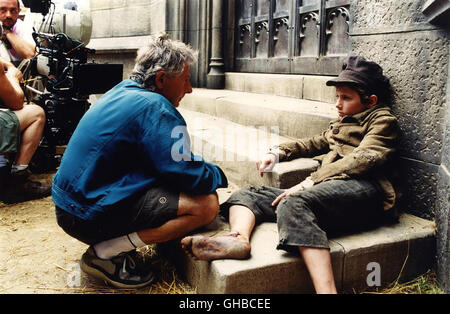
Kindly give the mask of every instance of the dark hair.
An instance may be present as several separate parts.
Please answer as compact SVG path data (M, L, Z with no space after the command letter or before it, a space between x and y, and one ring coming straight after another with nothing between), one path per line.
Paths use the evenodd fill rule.
M384 77L385 80L376 86L364 86L357 84L351 84L349 83L341 85L346 85L355 90L359 94L362 104L366 105L370 103L370 96L375 94L378 98L378 103L382 103L385 105L390 106L392 101L392 93L393 95L392 87L388 78Z
M383 70L380 65L372 61L367 60L361 56L351 56L343 63L342 70L338 77L331 79L326 82L326 86L333 86L346 85L354 89L360 94L362 103L366 104L370 102L369 97L371 95L375 95L378 97L378 101L389 105L392 99L392 89L388 78L383 74Z

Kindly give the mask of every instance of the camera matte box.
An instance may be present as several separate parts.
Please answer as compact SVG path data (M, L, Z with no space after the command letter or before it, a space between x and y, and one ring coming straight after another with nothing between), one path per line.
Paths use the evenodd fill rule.
M74 79L74 87L76 92L83 95L98 94L103 94L123 80L123 64L108 64L86 63L75 67L73 75Z

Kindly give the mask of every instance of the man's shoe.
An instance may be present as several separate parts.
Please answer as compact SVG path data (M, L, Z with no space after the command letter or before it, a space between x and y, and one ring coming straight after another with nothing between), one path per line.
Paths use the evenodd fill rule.
M131 289L140 288L155 282L157 276L155 271L148 262L146 263L136 250L121 254L110 259L102 259L97 256L93 248L89 247L87 251L83 255L80 262L80 266L83 271L93 277L102 280L111 285L117 288L125 288Z
M5 166L1 166L3 167L0 167L0 199L1 199L5 191L7 184L10 172L10 171L9 167Z
M8 179L6 191L2 196L2 201L7 204L11 204L16 203L43 198L51 195L51 185L45 184L39 182L31 181L29 178L31 172L27 169L16 172L10 175Z

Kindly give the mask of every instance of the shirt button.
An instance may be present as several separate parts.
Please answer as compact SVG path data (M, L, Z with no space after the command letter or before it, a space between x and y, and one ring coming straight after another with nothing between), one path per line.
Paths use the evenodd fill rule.
M159 199L159 203L162 204L166 204L167 202L167 198L166 197L162 197Z

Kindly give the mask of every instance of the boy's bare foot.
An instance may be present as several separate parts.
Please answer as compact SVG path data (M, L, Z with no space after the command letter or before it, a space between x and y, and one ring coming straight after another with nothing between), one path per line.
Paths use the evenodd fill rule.
M245 238L238 233L231 233L227 235L214 237L200 236L190 236L186 237L181 240L182 247L188 255L201 260L209 261L219 259L245 259L249 257L250 253L250 245L249 240Z

